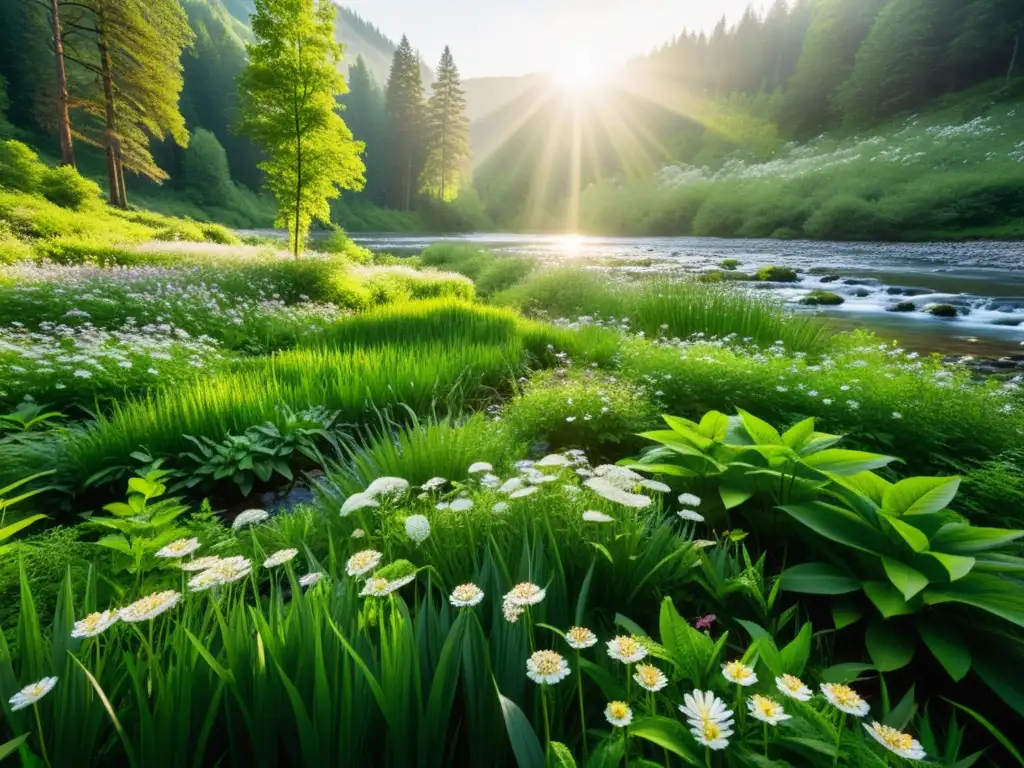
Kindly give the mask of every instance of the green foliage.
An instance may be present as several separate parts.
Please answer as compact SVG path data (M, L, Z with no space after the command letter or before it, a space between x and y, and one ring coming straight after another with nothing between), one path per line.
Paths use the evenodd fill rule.
M419 61L407 37L404 35L394 54L386 90L385 112L389 123L388 128L390 166L388 174L388 202L390 206L402 211L409 211L425 160L424 139L425 107L423 99L423 87Z
M342 256L351 261L358 264L369 264L373 259L373 254L367 249L360 246L349 238L341 227L332 227L330 235L315 242L315 249L321 252Z
M94 182L81 176L76 169L69 166L62 166L57 168L49 169L45 173L40 184L40 190L43 196L51 202L66 208L79 209L95 206L100 201L101 191L98 185Z
M469 138L469 120L465 117L466 101L459 74L450 49L446 46L439 62L426 110L425 164L420 177L420 188L423 193L443 203L451 201L458 197L463 186L467 186L471 166L472 154Z
M11 190L32 193L38 191L46 170L45 165L40 162L36 154L24 143L14 140L0 141L0 185Z
M759 269L756 275L757 280L761 281L782 282L795 282L799 279L795 270L789 267L773 266L768 266Z
M335 67L342 53L333 36L335 11L333 3L322 0L257 0L251 26L257 42L248 46L249 63L238 84L242 95L239 131L249 137L270 156L259 165L266 175L266 183L278 203L278 225L288 227L291 248L297 257L305 241L312 220L330 223L329 200L338 196L340 189L360 189L363 185L362 143L356 141L335 108L335 97L346 90L344 79ZM294 98L297 91L303 94L301 99Z
M230 200L236 191L231 178L226 152L213 133L204 129L198 129L192 135L184 154L181 183L190 195L200 204L231 207Z
M528 257L508 256L499 256L473 246L443 242L433 244L423 251L419 259L423 265L445 269L460 273L473 280L480 295L489 296L518 284L537 268L536 260Z

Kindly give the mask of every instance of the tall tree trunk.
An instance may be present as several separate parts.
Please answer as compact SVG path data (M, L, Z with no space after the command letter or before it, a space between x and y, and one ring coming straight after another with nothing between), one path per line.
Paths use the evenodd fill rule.
M1020 47L1021 33L1019 30L1014 37L1014 47L1006 77L1007 84L1011 79L1015 69Z
M58 128L61 150L61 164L74 167L75 163L68 108L68 92L66 71L65 66L59 0L51 0L51 14L52 30L57 70L57 108Z
M115 155L115 161L118 178L118 184L120 196L120 207L127 209L128 205L126 185L124 175L124 167L122 151L119 141L118 143Z
M116 125L111 62L109 51L101 35L98 43L101 65L105 104L105 117L106 149L110 198L110 203L116 207L127 208L126 197L123 188L123 172L121 168L120 141L116 129Z
M300 235L299 228L300 224L301 202L302 164L301 133L297 133L297 157L296 170L297 176L294 227L294 257L298 261L300 250ZM296 116L297 131L298 129L298 117Z

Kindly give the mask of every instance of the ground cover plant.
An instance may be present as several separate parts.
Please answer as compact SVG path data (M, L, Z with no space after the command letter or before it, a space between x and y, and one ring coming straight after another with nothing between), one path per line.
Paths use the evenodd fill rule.
M0 750L35 765L477 765L882 766L922 760L949 766L1024 764L1011 735L1024 706L1019 510L1020 394L1017 380L978 382L964 367L914 355L867 334L836 334L816 320L791 316L769 298L730 283L612 278L596 270L561 271L474 250L435 248L414 262L377 264L335 254L285 262L258 247L130 247L141 262L21 263L5 268L0 286L0 364L7 373L0 410L0 630Z

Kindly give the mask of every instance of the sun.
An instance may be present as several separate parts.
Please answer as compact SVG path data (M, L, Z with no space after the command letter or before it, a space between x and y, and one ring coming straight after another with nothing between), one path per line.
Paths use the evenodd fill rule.
M557 72L558 80L563 87L574 90L584 90L595 83L600 73L600 67L597 58L592 51L581 48L576 48L568 51Z

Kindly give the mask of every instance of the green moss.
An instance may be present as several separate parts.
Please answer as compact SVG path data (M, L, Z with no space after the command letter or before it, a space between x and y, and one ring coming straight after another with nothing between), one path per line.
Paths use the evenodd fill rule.
M841 296L833 292L815 289L801 300L802 304L813 306L835 306L845 303L845 299Z
M793 268L774 265L764 267L758 270L756 274L757 281L778 282L794 282L798 281L798 274Z

